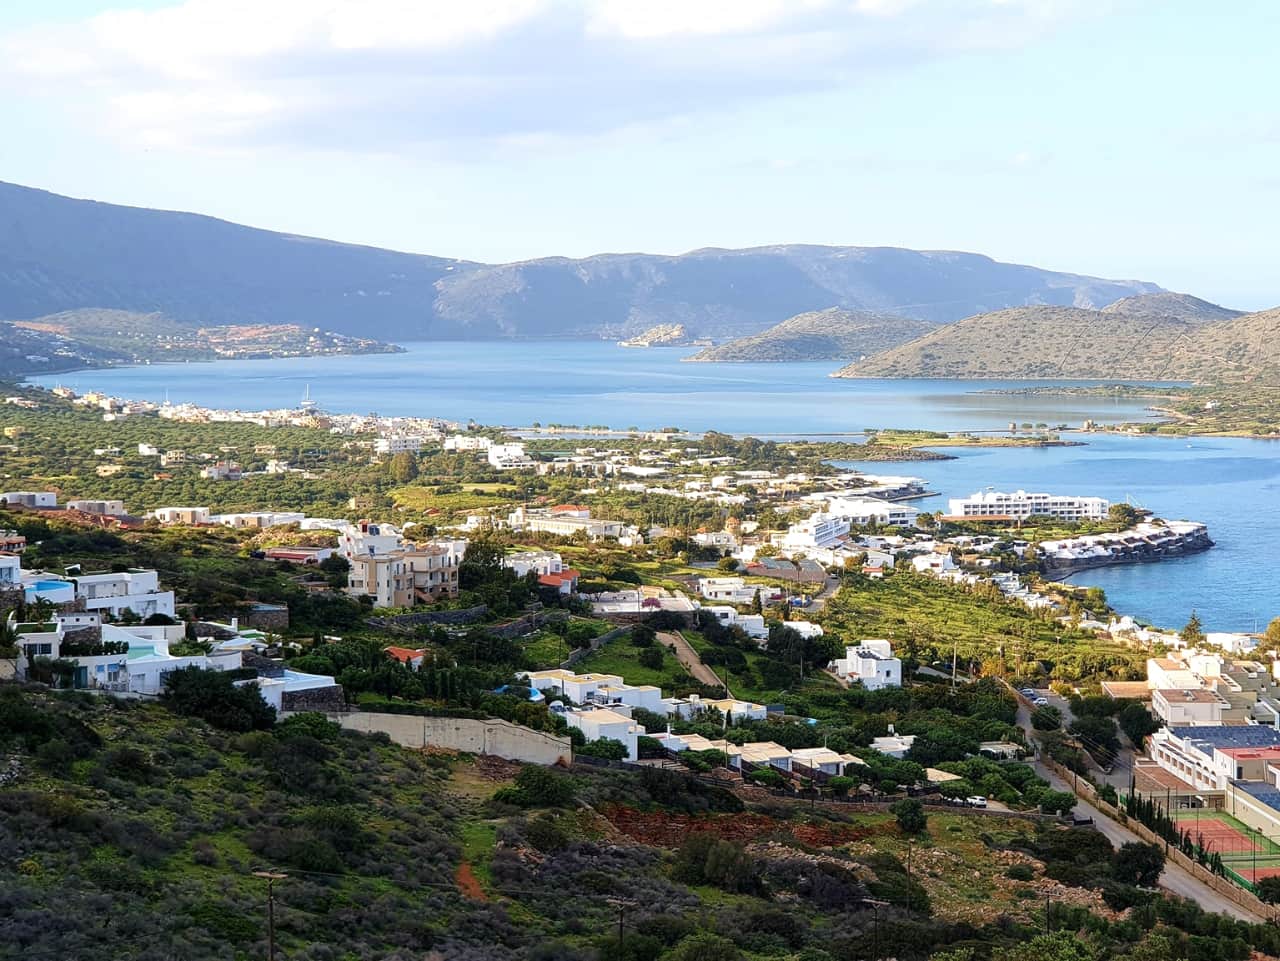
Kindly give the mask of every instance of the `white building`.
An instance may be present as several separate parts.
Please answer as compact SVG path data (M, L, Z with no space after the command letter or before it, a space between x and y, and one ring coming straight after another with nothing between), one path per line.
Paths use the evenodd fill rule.
M847 646L844 658L833 661L834 669L841 678L861 683L864 688L871 690L901 686L901 660L892 655L891 643L886 640L865 640L856 645Z
M102 572L77 575L74 579L76 600L83 600L87 610L93 612L108 612L117 619L126 610L130 610L142 620L154 615L174 616L175 608L174 591L161 591L157 570L133 569L125 572Z
M487 459L489 464L496 469L503 470L532 469L536 467L536 462L528 456L523 443L508 443L504 444L490 444L487 450Z
M1106 519L1111 504L1104 498L1032 493L1020 490L1009 493L989 490L976 493L966 498L951 498L948 504L948 515L959 518L993 518L1023 520L1035 516L1042 516L1074 521Z
M832 548L838 545L849 535L851 522L848 516L819 512L798 523L790 526L783 538L780 546L789 551L801 551Z
M466 452L475 452L488 451L493 442L487 436L474 436L457 434L449 437L443 443L443 449L447 451Z
M613 710L598 708L583 710L566 710L562 708L560 712L570 726L580 729L588 742L603 739L609 739L621 742L626 749L627 760L638 760L638 739L641 727L629 717Z
M729 723L739 723L745 721L765 720L767 716L767 709L765 705L741 700L735 698L705 699L697 695L691 695L683 698L671 697L663 700L663 712L677 719L689 720L701 713L713 710L718 711Z
M906 504L866 497L835 497L828 501L827 513L846 517L853 526L889 526L903 528L915 528L920 511Z
M150 512L146 515L155 519L164 526L175 525L196 526L210 523L210 510L206 507L162 507Z
M725 627L738 627L749 636L758 639L762 639L768 637L768 631L762 614L741 614L734 607L723 605L709 605L700 608L715 617L718 623Z
M748 585L742 577L724 577L722 578L701 578L697 581L699 594L706 599L733 604L750 604L761 588L756 585Z
M539 576L557 575L566 569L561 555L557 552L551 551L525 551L506 555L503 560L503 565L515 572L518 577L524 577L532 571Z
M374 444L375 454L382 455L394 454L403 452L418 453L424 445L424 437L416 435L395 434L378 437Z
M18 506L33 509L57 508L57 494L49 491L10 491L0 493L0 503L10 506Z
M948 553L931 552L911 558L912 568L917 572L940 576L957 569L952 556Z
M521 506L509 515L508 524L513 530L551 533L562 536L572 536L582 531L590 540L615 539L625 546L639 541L639 532L637 528L620 521L592 518L588 509L579 505L562 505L548 509L527 509Z
M90 514L108 516L124 516L126 512L124 502L120 500L72 500L67 503L66 508Z
M915 735L897 735L890 724L888 735L874 738L870 746L874 750L891 757L902 759L911 749L916 739Z
M1152 691L1152 710L1169 727L1219 725L1223 722L1223 712L1231 709L1230 702L1215 690L1201 689L1157 689Z
M212 523L236 529L262 529L301 523L305 518L305 514L301 512L277 511L256 511L252 512L220 514L210 516L208 520Z

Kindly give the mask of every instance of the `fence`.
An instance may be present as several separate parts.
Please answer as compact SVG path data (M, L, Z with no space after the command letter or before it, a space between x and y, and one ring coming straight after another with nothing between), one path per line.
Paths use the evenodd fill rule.
M1144 842L1159 845L1165 848L1167 862L1177 865L1202 883L1228 899L1247 912L1261 918L1271 918L1275 912L1238 883L1218 876L1181 851L1178 847L1101 798L1091 781L1076 778L1075 793L1107 817L1118 823ZM1073 773L1050 758L1042 756L1042 763L1070 785L1073 780Z

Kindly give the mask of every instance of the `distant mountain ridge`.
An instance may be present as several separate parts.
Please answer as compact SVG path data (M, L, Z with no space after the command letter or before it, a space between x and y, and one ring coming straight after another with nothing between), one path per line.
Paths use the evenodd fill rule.
M892 314L834 308L800 314L762 332L705 349L684 360L698 362L762 362L846 360L874 354L914 339L935 329L938 324Z
M977 254L892 248L787 245L740 250L702 249L680 255L606 254L579 259L551 258L496 265L391 251L245 227L209 217L72 199L30 188L0 183L0 319L19 320L88 307L163 314L181 325L293 324L383 340L528 338L627 338L660 323L684 324L690 336L723 339L753 334L798 314L832 307L904 315L943 324L983 311L1030 304L1100 307L1123 297L1162 292L1154 283L1110 280L999 262Z
M920 338L849 365L833 374L838 377L1054 379L1109 379L1280 382L1280 308L1248 315L1209 305L1232 316L1206 323L1204 309L1195 305L1192 319L1172 315L1166 310L1134 314L1115 311L1054 307L1017 308L977 315L940 328Z

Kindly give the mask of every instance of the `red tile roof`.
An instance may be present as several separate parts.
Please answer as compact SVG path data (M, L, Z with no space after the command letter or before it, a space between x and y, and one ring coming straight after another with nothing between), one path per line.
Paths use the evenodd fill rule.
M426 651L410 649L394 646L390 646L384 649L391 657L402 663L408 664L424 656Z

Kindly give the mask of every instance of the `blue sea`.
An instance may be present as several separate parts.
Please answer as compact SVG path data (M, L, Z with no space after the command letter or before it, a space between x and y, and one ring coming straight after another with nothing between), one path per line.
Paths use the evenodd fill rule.
M95 389L130 398L246 409L294 407L306 392L328 411L424 416L511 426L557 423L649 428L668 427L780 436L855 433L869 427L949 430L1004 430L1010 422L1063 424L1148 418L1141 402L1105 398L983 393L1030 384L992 381L840 380L827 376L838 364L682 364L688 349L625 349L606 342L492 342L411 343L404 354L143 366L33 378L45 387L60 382L81 391ZM1253 630L1280 613L1280 442L1238 439L1183 439L1087 434L1085 447L956 451L957 460L866 467L873 472L920 474L943 497L918 502L924 509L945 509L945 498L986 488L1042 490L1128 499L1166 517L1206 521L1217 546L1204 554L1158 564L1109 568L1076 575L1078 582L1102 586L1117 609L1163 626L1182 626L1194 607L1210 630Z

